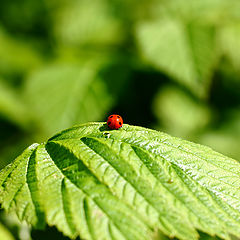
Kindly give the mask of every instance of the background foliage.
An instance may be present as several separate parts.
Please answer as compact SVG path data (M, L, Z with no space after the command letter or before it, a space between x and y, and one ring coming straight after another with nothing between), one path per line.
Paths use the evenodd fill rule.
M235 0L204 0L200 1L180 0L143 0L139 1L133 0L91 0L38 0L10 1L2 0L0 10L0 169L11 161L33 142L41 142L60 130L78 123L90 121L105 121L108 114L116 112L121 115L127 123L158 129L180 137L207 145L222 153L240 160L240 53L240 2ZM2 221L18 238L17 224L8 221L3 216ZM50 228L46 233L33 231L31 236L35 239L42 234L60 234Z

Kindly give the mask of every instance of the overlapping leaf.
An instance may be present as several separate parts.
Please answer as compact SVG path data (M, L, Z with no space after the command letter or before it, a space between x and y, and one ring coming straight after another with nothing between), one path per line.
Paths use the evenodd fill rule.
M0 172L0 200L4 209L16 211L20 219L26 219L33 224L41 226L45 220L50 225L54 225L65 234L73 238L79 235L84 239L152 239L158 230L166 235L171 237L175 236L180 239L198 239L198 230L211 235L216 235L225 239L229 239L229 234L240 236L240 176L240 166L238 162L213 151L209 148L179 139L171 137L166 134L144 128L131 126L125 124L122 129L109 131L104 123L90 123L68 129L49 139L46 144L34 144L23 153L17 160Z

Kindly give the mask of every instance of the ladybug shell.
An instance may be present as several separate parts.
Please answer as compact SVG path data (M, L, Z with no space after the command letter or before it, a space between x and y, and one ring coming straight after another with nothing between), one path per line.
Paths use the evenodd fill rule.
M115 115L111 115L108 117L107 124L110 129L117 129L121 128L123 124L123 120L121 116L117 115L113 114Z

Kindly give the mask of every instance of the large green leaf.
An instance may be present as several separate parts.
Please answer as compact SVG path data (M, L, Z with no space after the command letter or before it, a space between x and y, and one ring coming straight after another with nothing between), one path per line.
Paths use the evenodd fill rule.
M137 30L137 38L139 46L139 49L143 57L157 68L162 71L168 74L176 80L188 87L196 94L203 97L206 93L216 60L215 41L214 29L211 26L202 24L191 24L181 21L177 18L164 18L162 19L150 22L146 22L138 25Z
M35 144L30 147L10 165L0 172L0 201L5 209L16 212L20 219L25 219L36 225L41 226L45 220L50 225L54 225L65 234L73 238L79 235L84 239L153 239L159 231L170 237L175 236L180 239L198 239L198 234L197 230L229 240L229 233L240 237L240 164L236 161L213 151L210 148L179 139L160 132L140 127L130 126L126 124L119 130L109 131L105 123L88 123L68 129L56 135L43 144Z

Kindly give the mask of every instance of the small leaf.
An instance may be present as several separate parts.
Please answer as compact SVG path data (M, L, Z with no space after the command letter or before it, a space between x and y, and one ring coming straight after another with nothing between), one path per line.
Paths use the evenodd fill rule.
M98 69L95 64L89 65L85 64L81 65L75 64L58 63L44 68L32 74L29 78L26 84L24 93L29 105L41 124L42 128L45 132L48 135L67 127L80 122L91 121L98 118L100 120L103 115L112 105L112 99L103 80L98 75Z
M144 58L160 70L168 74L176 80L188 87L198 96L204 96L206 93L216 60L215 43L215 39L214 30L211 26L198 24L189 24L174 18L165 18L151 22L146 22L137 26L137 38L140 50L140 52Z
M240 161L240 151L239 147L240 137L240 112L239 110L235 110L228 113L229 115L228 121L221 125L216 129L209 130L202 133L198 138L198 142L209 146L224 154L236 159L236 160Z
M240 34L240 25L239 23L237 24L233 24L224 26L220 29L219 30L219 34L218 34L220 46L223 53L225 55L230 59L234 66L238 69L240 65L240 57L237 50L235 50L240 48L240 40L239 42Z
M33 47L31 47L29 43L27 44L19 40L17 41L9 36L5 32L1 27L0 30L0 72L6 74L20 73L21 74L33 69L41 65L42 61L41 56L35 51Z
M57 13L54 17L55 23L55 34L58 41L64 44L69 45L82 45L86 46L91 45L104 45L108 47L112 45L118 44L123 42L124 36L124 29L121 23L112 10L109 3L104 0L94 0L90 2L85 0L80 1L75 1L68 3L68 6L64 5L59 9Z
M169 132L175 136L188 137L202 129L209 123L210 119L210 112L208 108L201 102L197 101L185 92L176 87L168 86L160 89L155 98L153 106L153 110L156 116L164 127Z
M33 145L11 164L0 172L0 201L5 209L15 211L20 218L38 226L45 221L50 225L54 225L67 236L74 238L79 235L84 239L155 239L157 233L188 240L193 240L199 238L198 231L204 232L212 236L216 235L224 239L230 239L229 234L240 237L240 164L236 161L213 151L210 148L179 139L160 132L140 127L130 126L126 124L119 130L109 131L105 123L88 123L65 130L51 138L45 144Z
M28 128L30 124L31 120L31 118L27 108L26 104L24 104L21 98L16 91L8 85L2 80L0 78L0 115L2 116L13 123L23 128Z
M6 227L4 227L0 222L0 239L5 240L14 240L14 238L11 233L10 233Z

